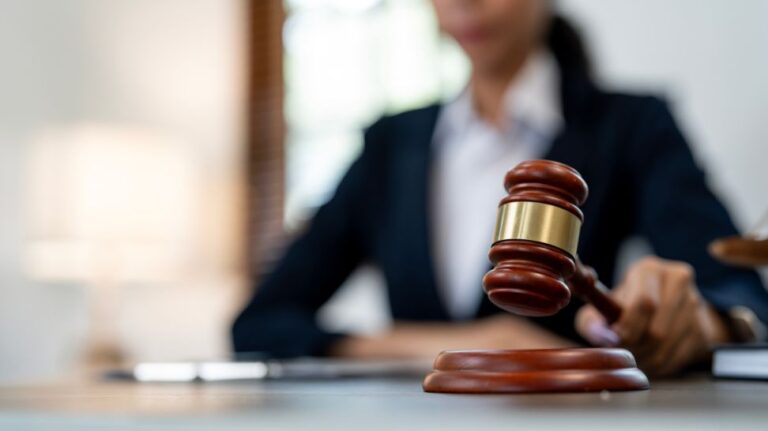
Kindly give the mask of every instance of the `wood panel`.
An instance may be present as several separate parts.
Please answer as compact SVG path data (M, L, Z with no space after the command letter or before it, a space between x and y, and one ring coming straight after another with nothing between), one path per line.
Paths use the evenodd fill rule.
M284 20L284 10L282 0L248 0L249 25L248 30L249 71L248 75L247 168L249 182L248 189L248 230L247 259L252 274L258 277L274 258L274 251L283 236L283 213L285 189L285 164L284 147L285 125L283 111L284 86L283 79L283 67L282 28Z

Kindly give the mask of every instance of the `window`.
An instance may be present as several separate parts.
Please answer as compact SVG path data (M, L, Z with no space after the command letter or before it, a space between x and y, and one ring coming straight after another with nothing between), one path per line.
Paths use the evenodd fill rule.
M347 167L361 150L363 129L381 115L419 107L454 95L463 87L468 75L468 63L455 45L439 34L429 0L286 0L285 6L287 15L284 30L285 113L287 122L285 223L288 228L294 228L311 216L314 209L329 198Z

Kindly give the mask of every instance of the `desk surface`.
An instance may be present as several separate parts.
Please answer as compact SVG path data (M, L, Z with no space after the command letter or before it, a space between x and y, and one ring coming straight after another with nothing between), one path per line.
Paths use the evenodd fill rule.
M707 377L674 381L654 382L652 390L632 393L545 395L443 395L422 393L418 379L364 379L333 381L285 381L206 384L141 384L126 382L100 382L0 388L0 429L102 430L107 429L153 430L157 429L202 430L273 430L296 429L326 430L353 429L363 431L386 429L488 430L495 429L541 430L602 429L648 429L662 425L667 429L768 429L768 383L731 381L711 381Z

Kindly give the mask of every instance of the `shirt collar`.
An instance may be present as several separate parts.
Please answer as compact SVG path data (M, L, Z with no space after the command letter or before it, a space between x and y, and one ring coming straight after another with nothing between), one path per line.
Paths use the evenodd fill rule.
M560 73L553 55L544 49L535 52L528 58L518 74L506 90L503 99L505 124L504 128L508 130L523 126L530 128L545 136L552 137L560 130L564 123L562 104L559 93L560 83ZM488 124L478 116L474 108L470 88L466 87L455 99L445 105L440 115L436 136L444 136L460 132L475 124Z

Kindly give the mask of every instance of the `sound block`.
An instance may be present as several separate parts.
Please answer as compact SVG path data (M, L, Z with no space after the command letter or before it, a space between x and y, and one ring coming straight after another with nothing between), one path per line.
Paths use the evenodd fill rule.
M509 350L462 350L444 351L436 358L433 371L424 379L423 388L425 392L479 394L502 393L555 393L645 390L649 388L649 381L643 372L638 369L633 355L625 349L613 348L577 348L573 349Z

